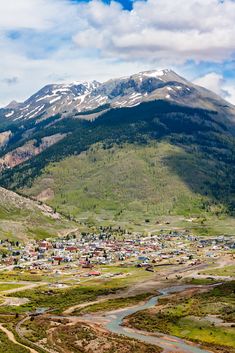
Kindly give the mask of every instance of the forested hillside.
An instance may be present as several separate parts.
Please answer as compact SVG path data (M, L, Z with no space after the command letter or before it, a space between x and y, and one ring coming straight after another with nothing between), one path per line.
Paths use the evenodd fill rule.
M153 101L130 108L112 109L93 121L82 120L74 118L61 119L57 116L53 118L53 124L43 124L42 128L34 131L31 136L40 144L42 137L60 133L67 134L64 138L38 155L14 168L3 171L0 180L2 186L36 196L49 188L49 202L68 214L75 216L86 211L96 213L110 210L114 217L145 217L149 214L198 214L208 212L234 214L235 172L235 145L234 138L224 116L207 110L184 107L163 101ZM28 137L23 137L25 142Z

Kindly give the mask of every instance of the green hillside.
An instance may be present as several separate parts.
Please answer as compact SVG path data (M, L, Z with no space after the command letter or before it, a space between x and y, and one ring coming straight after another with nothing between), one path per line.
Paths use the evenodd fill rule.
M41 205L29 199L20 196L10 191L0 188L0 239L21 240L24 242L29 238L42 239L49 237L53 237L59 234L67 233L74 225L66 219L61 216L53 214L55 213L47 207L41 204Z
M41 138L57 133L66 133L66 137L37 156L11 169L6 169L0 176L0 183L5 187L30 195L39 196L60 211L77 218L89 220L91 224L97 220L111 220L140 222L148 220L155 222L156 217L164 215L169 216L195 217L234 215L235 197L235 139L224 117L215 112L179 106L163 101L148 102L132 108L112 109L93 121L85 121L73 118L59 119L30 132L31 136L20 134L15 146L26 142L27 138L34 138L40 143ZM8 148L14 148L13 144Z
M225 210L222 205L215 206L213 201L208 197L192 191L183 178L185 172L193 184L198 185L198 172L205 176L208 163L202 160L199 170L195 156L185 152L182 148L163 143L151 143L145 146L141 146L133 144L116 145L109 149L104 149L101 144L94 145L86 152L82 153L78 156L69 157L60 162L52 164L46 167L42 175L36 179L31 188L20 191L35 196L48 194L47 202L58 210L72 216L80 217L89 215L99 219L108 217L115 220L143 221L148 218L152 219L157 216L168 215L182 215L186 216L197 215L207 212L211 213ZM174 163L179 160L179 169L180 173L176 173Z

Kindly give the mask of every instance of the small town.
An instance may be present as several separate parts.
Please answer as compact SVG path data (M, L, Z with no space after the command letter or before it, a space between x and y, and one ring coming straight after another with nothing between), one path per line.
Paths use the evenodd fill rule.
M114 275L118 276L122 275L121 267L135 266L153 272L155 268L163 266L177 266L186 264L191 267L215 262L219 259L227 256L231 251L235 249L235 237L221 236L204 238L192 236L186 231L181 233L174 231L166 233L144 237L140 234L126 232L118 228L113 236L112 231L104 231L101 229L100 233L86 233L72 234L68 236L51 240L31 241L25 245L18 242L3 240L0 241L0 251L1 255L0 262L2 271L11 270L19 270L29 271L30 274L36 274L42 272L49 273L59 277L62 274L74 274L79 282L80 277L114 276L112 273L102 272L102 265L107 269L113 265L118 265L121 272Z

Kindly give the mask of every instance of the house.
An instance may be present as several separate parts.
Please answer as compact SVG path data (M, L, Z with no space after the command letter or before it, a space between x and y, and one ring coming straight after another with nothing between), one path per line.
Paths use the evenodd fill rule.
M101 272L99 271L92 271L88 273L88 276L100 276L101 274Z

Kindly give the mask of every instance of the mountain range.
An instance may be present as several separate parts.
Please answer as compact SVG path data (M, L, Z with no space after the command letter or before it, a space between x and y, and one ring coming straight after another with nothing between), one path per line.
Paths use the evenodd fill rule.
M2 110L2 116L12 121L35 119L37 122L56 114L60 114L64 117L78 114L82 112L94 110L103 105L106 109L110 108L133 107L143 102L147 102L159 99L167 100L193 107L204 108L214 110L219 109L225 113L234 114L234 107L213 93L201 87L194 85L171 70L166 69L164 70L159 70L143 72L127 77L112 79L106 82L102 83L96 81L88 82L75 82L68 84L51 84L47 85L34 94L23 103L12 102Z
M64 214L80 219L93 217L100 220L108 219L133 221L151 219L164 215L204 216L209 215L233 215L235 202L235 107L217 95L188 81L171 70L157 70L144 72L100 83L96 81L88 82L75 82L68 84L51 84L44 87L22 103L12 102L0 110L0 185L4 187L45 202Z

